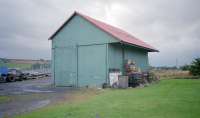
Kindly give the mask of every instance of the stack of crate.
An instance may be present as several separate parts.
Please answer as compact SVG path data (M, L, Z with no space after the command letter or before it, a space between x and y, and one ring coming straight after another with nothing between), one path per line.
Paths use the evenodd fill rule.
M126 61L125 66L125 73L128 77L128 83L129 85L127 86L134 87L135 87L141 84L142 82L143 84L143 77L144 79L143 74L140 70L136 65L136 63L132 60L130 59Z

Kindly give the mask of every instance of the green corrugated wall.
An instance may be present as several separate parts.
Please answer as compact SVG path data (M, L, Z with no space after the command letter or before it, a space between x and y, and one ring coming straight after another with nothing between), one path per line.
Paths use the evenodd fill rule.
M54 38L52 41L52 76L54 77L55 85L58 86L75 86L81 87L89 85L90 86L99 86L103 84L101 83L107 82L108 76L108 68L119 68L121 71L123 67L123 59L131 59L135 60L139 67L143 70L148 69L148 55L146 51L132 46L127 46L127 45L122 48L122 44L116 42L120 42L114 38L96 27L81 17L77 15L68 22L68 23Z
M121 70L119 71L124 71L122 70L123 68L123 53L121 45L122 46L120 43L112 43L114 44L109 44L108 53L108 58L109 56L108 60L109 64L109 68L114 69L112 68L119 69Z
M138 67L142 70L140 71L147 71L149 69L148 58L148 52L146 50L134 47L129 45L125 45L120 43L111 43L113 44L109 44L109 51L108 49L109 55L109 68L113 68L118 69L123 72L124 70L123 71L124 64L127 59L130 59L135 61L137 66Z
M80 47L90 45L98 45L100 44L105 45L111 42L118 42L114 38L97 28L87 21L79 16L74 16L74 18L56 35L52 41L52 63L53 67L52 72L54 73L53 76L55 80L55 85L58 86L77 86L79 83L79 86L84 85L86 84L83 82L85 81L89 81L87 83L91 82L91 84L95 83L95 80L97 84L100 80L98 79L94 79L93 81L87 80L84 76L84 81L79 82L77 82L78 71L77 67L79 66L77 65L78 59L77 61L78 53L78 47ZM102 49L98 50L98 46L96 46L96 54L102 53ZM104 76L101 79L103 82L106 78ZM86 53L82 55L86 55L90 52L83 52ZM78 77L82 79L82 75ZM91 65L90 66L88 62L88 67L92 66ZM85 73L87 73L87 70L85 70ZM106 48L106 46L103 47ZM92 60L93 56L91 59Z
M106 65L107 58L106 53L106 44L103 44L99 45L92 45L82 46L78 47L78 86L90 86L101 87L103 82L104 84L106 81L107 70L106 67L107 63Z
M124 58L125 60L130 59L134 60L136 62L136 66L142 70L140 71L145 71L149 69L148 54L148 52L146 50L138 48L128 45L129 46L125 46L124 49Z

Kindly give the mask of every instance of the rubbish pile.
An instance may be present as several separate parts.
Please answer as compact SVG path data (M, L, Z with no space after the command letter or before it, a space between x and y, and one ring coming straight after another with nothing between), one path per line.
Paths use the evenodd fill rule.
M124 68L124 72L122 75L122 72L118 69L110 69L109 71L110 87L115 88L125 88L132 87L143 86L147 84L154 82L152 81L157 81L158 79L154 74L149 72L150 71L142 72L140 68L137 67L136 62L133 62L135 61L128 59L130 60L126 60Z

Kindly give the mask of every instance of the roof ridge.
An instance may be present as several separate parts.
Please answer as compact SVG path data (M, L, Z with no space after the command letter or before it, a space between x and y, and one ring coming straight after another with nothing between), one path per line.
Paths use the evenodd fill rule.
M126 37L129 38L131 38L132 41L136 41L138 43L142 43L143 45L143 46L135 44L133 42L130 44L132 44L143 47L143 48L147 48L154 51L159 51L145 42L141 40L130 34L130 33L123 30L119 28L106 23L99 20L97 20L89 16L81 14L80 12L74 12L76 13L80 16L82 17L88 21L102 30L108 33L114 37L121 41L123 41L127 43L130 43L130 42L125 41L119 38L119 36L117 36L112 32L111 32L107 29L107 31L104 27L103 29L103 26L100 26L93 22L97 22L102 24L100 25L110 26L106 28L111 28L115 29L114 33L115 32L117 32L117 35L121 34Z
M135 38L137 37L135 37L128 32L123 30L120 28L116 26L111 25L100 20L95 19L87 15L83 15L82 13L76 11L74 12L81 16L86 17L88 17L98 22L100 22L106 25L110 25L109 26L114 28L118 30L119 30L120 33L125 33L125 34ZM137 40L138 40L138 39L137 38Z
M137 38L130 33L123 30L115 26L113 26L104 22L97 20L89 16L85 15L84 15L81 13L77 11L76 11L67 19L69 20L65 21L63 25L48 39L53 39L53 38L67 23L76 15L78 15L83 18L89 22L93 25L95 26L106 33L107 33L113 37L117 40L119 40L121 42L133 45L137 47L140 47L148 50L149 51L154 51L158 52L159 51L145 42Z

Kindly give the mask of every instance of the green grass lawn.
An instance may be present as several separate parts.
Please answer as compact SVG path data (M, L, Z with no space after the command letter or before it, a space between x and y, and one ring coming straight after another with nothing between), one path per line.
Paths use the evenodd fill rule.
M0 104L3 103L10 101L10 97L6 96L0 96Z
M31 68L32 64L27 64L13 63L6 63L4 64L0 63L0 67L5 66L9 68L18 68L22 69Z
M159 84L155 84L148 87L143 88L139 88L119 90L118 89L114 90L109 89L105 90L99 94L89 98L80 102L65 103L44 108L36 110L36 111L19 116L16 118L98 118L157 118L200 118L200 80L174 79L170 80L161 80Z

